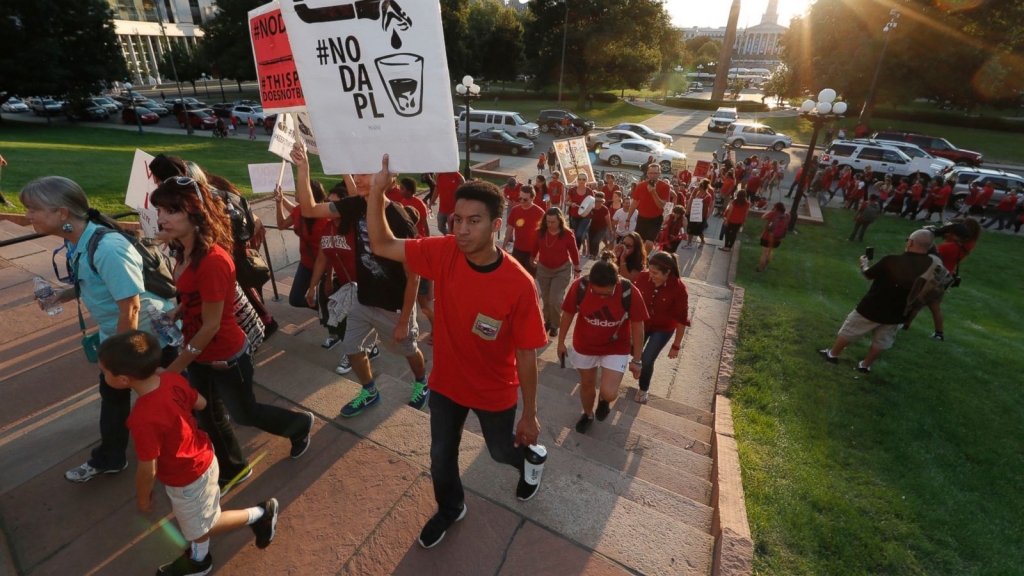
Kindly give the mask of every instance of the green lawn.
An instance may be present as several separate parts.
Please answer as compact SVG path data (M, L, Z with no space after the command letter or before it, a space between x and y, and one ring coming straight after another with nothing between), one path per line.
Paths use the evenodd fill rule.
M827 226L800 225L800 235L786 237L767 272L755 273L761 223L751 219L744 234L737 283L747 288L731 395L732 399L748 513L755 544L755 575L917 574L1020 574L1024 559L1024 492L1024 393L1020 385L1024 368L1024 293L1020 288L1024 257L1020 237L983 233L977 249L962 265L963 286L949 293L944 302L946 342L931 340L932 319L926 310L909 331L899 333L895 347L885 353L869 376L852 369L867 350L866 340L848 347L838 366L827 365L814 351L831 345L842 322L870 285L858 273L857 260L865 245L874 245L879 256L901 249L914 224L886 217L871 227L862 246L844 241L852 227L851 213L826 209Z
M956 146L982 153L986 162L999 163L1024 164L1024 134L977 129L884 119L877 119L874 123L881 128L909 131L944 137ZM766 118L760 121L790 136L798 143L809 144L813 130L812 123L801 117ZM848 131L852 130L856 118L849 118L846 123ZM824 128L819 138L819 143L824 137Z

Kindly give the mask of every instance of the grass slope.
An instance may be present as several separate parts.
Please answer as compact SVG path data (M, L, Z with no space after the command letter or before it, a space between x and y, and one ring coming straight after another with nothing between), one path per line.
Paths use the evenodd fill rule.
M944 302L946 342L931 340L932 320L927 310L875 365L872 375L857 374L852 368L868 347L864 339L846 350L838 367L825 364L814 350L831 345L843 320L870 285L858 273L857 260L865 245L874 245L879 255L901 250L914 225L886 217L870 228L863 246L844 241L852 227L851 213L826 210L827 227L800 226L800 235L787 237L767 272L755 273L761 223L751 220L743 237L738 283L746 288L732 396L750 522L755 541L755 573L778 575L815 574L1019 574L1024 561L1024 497L1019 489L1024 477L1024 396L1020 386L1024 369L1024 294L1019 287L1024 260L1019 237L984 233L975 252L962 265L963 286L949 293Z

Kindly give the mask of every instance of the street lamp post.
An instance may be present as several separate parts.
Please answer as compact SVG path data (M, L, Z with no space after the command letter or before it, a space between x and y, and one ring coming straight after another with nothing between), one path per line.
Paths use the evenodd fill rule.
M208 84L208 80L209 78L206 73L202 73L201 76L202 80L203 80L206 93L207 97L207 100L210 100L211 96L210 95Z
M463 98L465 106L465 131L466 135L465 142L465 155L466 165L464 171L464 176L467 181L471 178L470 159L470 124L471 122L470 105L473 100L479 97L480 87L475 84L472 76L467 75L462 80L461 84L456 85L455 89L458 94Z
M131 108L136 121L138 127L138 131L139 135L144 135L144 133L139 115L137 111L135 99L132 90L134 86L130 83L125 83L124 86L127 89L129 98L131 103Z
M897 27L901 13L894 8L890 12L890 20L883 28L883 34L885 38L873 78L858 121L858 125L866 127L869 125L874 106L873 100L878 80L891 35L888 33Z
M790 212L791 217L788 228L792 232L795 228L800 204L804 197L804 192L809 181L815 156L814 154L820 129L825 124L843 116L847 110L847 104L841 101L833 103L837 95L834 89L826 88L819 93L817 102L810 99L805 100L801 106L800 116L813 123L813 132L803 166L801 176Z
M568 0L561 0L565 5L565 13L563 29L563 36L561 60L559 83L558 100L559 106L561 105L564 74L565 60L567 40L567 27L569 11Z

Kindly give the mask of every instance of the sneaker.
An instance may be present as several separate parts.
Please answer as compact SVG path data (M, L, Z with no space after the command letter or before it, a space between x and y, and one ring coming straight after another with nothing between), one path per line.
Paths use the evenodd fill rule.
M552 338L554 338L558 336L558 328L552 327L548 332L548 336Z
M610 406L609 402L599 399L597 407L595 412L595 416L598 421L604 421L610 412Z
M453 521L447 522L441 517L440 512L436 514L429 520L421 531L418 542L422 547L428 549L437 545L443 538L446 533L448 527L464 518L467 512L467 505L463 503L461 512L457 518Z
M360 390L359 395L341 409L341 415L344 417L353 417L361 414L364 408L374 406L380 403L382 397L375 385L372 389L368 390L364 388Z
M870 373L871 369L870 366L865 366L864 367L863 362L858 362L858 363L855 369L859 372L862 373Z
M264 336L264 340L268 339L279 329L279 325L276 319L272 319L270 323L265 325Z
M827 349L822 349L817 351L825 360L827 362L834 365L837 365L839 361L837 357L831 355L831 351Z
M98 469L93 467L87 462L79 466L66 472L64 477L69 481L81 483L87 482L93 478L102 474L115 474L124 471L128 465L127 461L121 468L113 469Z
M367 360L371 361L379 357L381 353L378 345L374 344L372 347L366 350Z
M212 569L212 554L208 553L205 559L201 562L197 562L191 559L191 550L189 548L173 562L159 567L157 572L157 576L204 576L210 573Z
M426 404L429 397L430 391L426 382L414 381L412 385L413 390L411 398L408 404L411 407L417 410L422 410Z
M342 356L335 370L336 374L343 375L349 373L352 369L348 356Z
M584 434L588 431L590 427L593 422L594 418L586 415L587 414L582 414L575 426L575 431L580 434Z
M304 413L309 417L309 426L307 432L300 438L291 440L292 448L291 446L290 456L293 460L301 456L307 451L310 444L312 430L315 424L315 417L313 413L308 411Z
M226 495L232 488L249 479L253 475L253 470L251 466L248 466L243 473L235 478L224 480L218 480L222 497Z
M333 336L329 336L324 342L321 346L323 349L330 350L334 348L337 344L341 342L341 338L338 338Z
M931 337L936 340L940 341L944 341L944 334L941 332L933 332L932 336Z
M520 478L517 485L516 494L517 499L521 501L527 501L533 498L539 490L541 483L533 484L528 483L525 478L525 470L520 470Z
M251 526L252 530L255 535L257 548L262 549L267 548L274 539L279 512L278 502L274 497L261 504L264 509L264 515Z

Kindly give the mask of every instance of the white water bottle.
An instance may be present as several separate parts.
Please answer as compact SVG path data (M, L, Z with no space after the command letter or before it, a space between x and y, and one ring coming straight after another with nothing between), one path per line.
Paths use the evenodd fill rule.
M57 300L55 292L50 284L40 277L34 278L34 292L35 296L43 305L44 309L48 315L53 316L57 315L63 312L63 306L61 302Z
M184 341L183 335L172 320L166 314L159 311L151 302L147 307L147 312L149 316L152 328L164 342L168 345L176 347L182 345Z
M544 466L547 456L547 452L545 447L541 445L533 445L528 447L525 458L524 469L524 479L526 483L535 486L541 482Z

